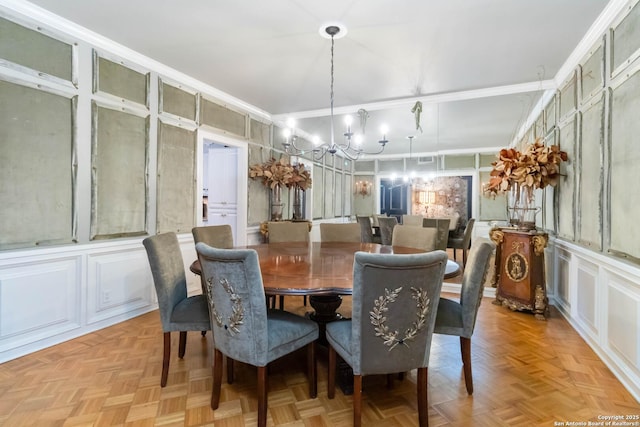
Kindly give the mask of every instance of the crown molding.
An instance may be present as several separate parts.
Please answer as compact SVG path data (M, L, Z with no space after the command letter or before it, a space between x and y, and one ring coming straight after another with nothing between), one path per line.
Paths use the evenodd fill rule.
M5 10L18 15L21 20L28 22L36 21L44 26L49 27L50 31L61 33L98 49L106 50L110 54L119 56L146 68L164 77L177 81L196 90L211 96L220 101L234 106L256 116L266 119L271 120L271 114L261 109L231 95L174 69L166 65L141 54L129 48L42 8L24 0L0 0L0 11Z

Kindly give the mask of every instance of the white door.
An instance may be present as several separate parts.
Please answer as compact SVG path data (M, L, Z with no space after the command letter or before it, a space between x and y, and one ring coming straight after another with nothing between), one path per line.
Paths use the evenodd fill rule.
M203 220L203 225L221 225L226 224L231 225L235 241L238 232L237 197L238 163L238 148L227 145L205 141L203 148L203 185L207 199L207 207L208 211Z

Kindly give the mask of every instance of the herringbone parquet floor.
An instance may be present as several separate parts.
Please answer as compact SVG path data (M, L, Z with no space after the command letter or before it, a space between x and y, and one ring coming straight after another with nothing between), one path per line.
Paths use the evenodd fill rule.
M236 363L236 379L233 385L224 383L220 408L213 412L209 406L211 387L210 352L210 333L203 339L199 333L190 333L184 360L178 359L176 334L167 388L160 388L162 341L158 312L152 312L142 316L22 358L0 365L0 426L249 426L256 425L255 369ZM431 426L556 426L560 423L597 421L599 415L640 414L640 406L579 336L553 308L548 321L537 321L531 314L511 312L487 299L482 304L472 344L473 373L475 389L473 396L467 396L463 381L458 338L434 335L429 372L429 417ZM296 354L271 366L268 423L275 426L351 426L353 402L337 388L335 400L328 400L326 390L326 351L318 350L318 397L310 400L304 368L304 353ZM363 420L364 426L414 426L418 423L414 373L410 373L391 390L386 389L386 378L365 377ZM306 309L298 296L286 299L287 309L303 313ZM347 297L342 311L348 312L350 304Z

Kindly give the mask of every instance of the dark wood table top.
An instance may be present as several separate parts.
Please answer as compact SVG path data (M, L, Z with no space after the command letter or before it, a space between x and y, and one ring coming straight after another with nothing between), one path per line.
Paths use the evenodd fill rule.
M371 243L331 243L325 242L295 243L286 243L264 244L242 247L236 249L253 249L257 251L259 259L265 292L269 295L352 295L353 265L355 251L361 251L371 253L407 254L423 252L419 249L396 246L387 246ZM460 268L458 264L452 261L448 261L444 278L454 277L460 273ZM196 260L189 269L196 274L201 274L200 262Z

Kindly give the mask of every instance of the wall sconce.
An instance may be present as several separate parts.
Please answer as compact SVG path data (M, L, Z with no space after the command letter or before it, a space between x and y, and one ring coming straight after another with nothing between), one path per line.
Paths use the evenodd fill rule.
M368 196L371 194L371 190L372 184L370 181L357 181L355 184L355 189L354 193L363 197Z
M436 200L436 193L433 191L420 191L419 196L419 200L420 204L435 204Z

